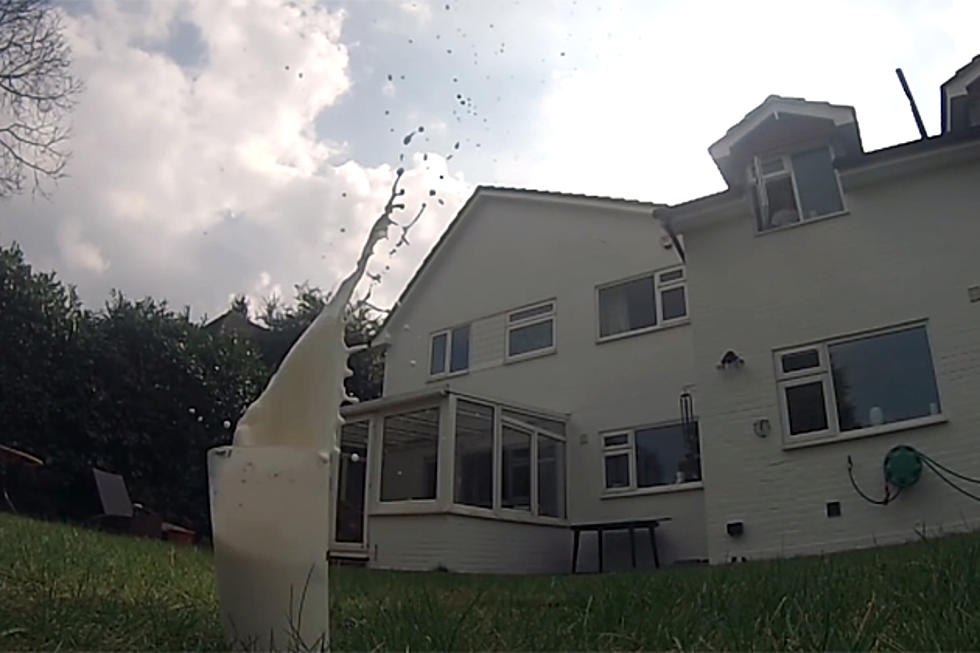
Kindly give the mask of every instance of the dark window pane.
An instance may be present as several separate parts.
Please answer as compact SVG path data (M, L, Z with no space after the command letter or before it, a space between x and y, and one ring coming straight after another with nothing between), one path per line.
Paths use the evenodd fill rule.
M940 413L940 405L928 340L924 326L829 346L835 395L841 431L897 422Z
M828 147L797 154L791 157L804 219L813 218L841 211L843 207L838 184Z
M623 445L627 444L628 440L628 434L624 433L618 434L608 435L604 437L604 446L608 447L612 446Z
M445 362L447 343L447 335L443 333L433 337L432 340L430 368L430 374L436 374L445 372Z
M628 454L605 456L605 478L606 488L619 488L630 486L629 458Z
M462 504L488 508L492 508L493 486L493 408L458 399L457 403L456 424L454 502Z
M768 214L761 225L763 229L795 223L799 221L792 181L789 175L775 179L765 181L765 194L768 204Z
M687 435L681 424L636 430L635 435L637 487L647 487L696 481L701 479L700 466L699 446L696 423Z
M661 283L667 283L672 281L676 281L682 279L684 275L684 269L678 269L670 271L661 273L659 278Z
M533 317L550 313L553 311L553 303L548 303L537 306L512 313L509 318L509 322L515 322Z
M655 304L654 283L653 277L647 277L601 289L599 290L600 336L604 337L652 326L657 324Z
M760 166L761 172L765 175L770 174L784 170L784 165L782 157L775 157L773 158L761 161Z
M662 292L661 296L663 317L664 321L679 318L686 316L686 295L684 286L667 290Z
M466 325L452 330L452 337L450 353L450 372L460 371L468 368L469 364L469 344L470 326Z
M565 502L565 480L564 443L538 435L538 511L541 516L563 517Z
M508 350L509 355L512 356L552 347L554 343L553 334L553 324L552 319L539 323L511 329L508 337L509 341Z
M363 542L367 445L368 441L368 421L345 423L341 430L341 449L342 455L340 459L336 501L336 541L341 542ZM355 453L358 460L352 459Z
M815 349L810 349L781 356L781 365L783 373L789 373L800 370L819 367L819 352Z
M439 430L439 409L435 407L409 413L389 416L384 419L381 483L381 501L389 501L420 499L436 499L436 470Z
M817 381L785 388L785 393L790 425L790 434L795 435L824 430L828 428L827 414L825 408L823 385L822 381Z
M559 421L505 408L502 411L503 416L523 422L549 432L560 435L565 435L565 424Z
M502 429L501 500L502 507L530 511L531 501L531 433L504 425Z

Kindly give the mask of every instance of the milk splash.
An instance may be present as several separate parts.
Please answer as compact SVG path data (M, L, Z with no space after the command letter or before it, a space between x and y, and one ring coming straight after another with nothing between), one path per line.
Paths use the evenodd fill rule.
M399 168L385 208L372 227L353 272L345 278L320 313L291 348L259 398L249 406L235 428L233 445L208 451L208 468L216 579L223 625L234 649L261 650L325 650L329 648L329 597L327 555L332 510L336 509L331 495L330 466L339 453L338 436L343 420L338 410L343 400L355 400L345 394L344 380L353 374L346 364L352 350L344 342L348 305L379 240L386 239L392 213L405 207L396 200L405 193L397 187L404 170ZM402 228L402 238L414 222ZM366 305L370 292L358 305Z
M378 242L387 238L388 227L396 224L391 218L392 212L405 208L395 200L405 193L397 187L404 171L399 168L385 209L375 222L363 247L355 269L341 284L317 317L302 334L290 350L258 399L249 406L236 427L233 439L234 446L292 446L328 452L339 452L338 433L343 421L338 409L344 400L357 401L345 393L344 380L354 374L347 365L349 355L360 348L348 348L344 340L347 307Z

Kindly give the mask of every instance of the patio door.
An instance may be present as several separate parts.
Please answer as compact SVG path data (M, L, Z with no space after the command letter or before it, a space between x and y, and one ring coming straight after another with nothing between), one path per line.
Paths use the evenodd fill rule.
M334 495L336 499L331 549L338 552L362 552L367 550L367 526L365 506L368 470L367 462L368 448L369 421L349 422L342 427L340 444L341 454L334 468Z

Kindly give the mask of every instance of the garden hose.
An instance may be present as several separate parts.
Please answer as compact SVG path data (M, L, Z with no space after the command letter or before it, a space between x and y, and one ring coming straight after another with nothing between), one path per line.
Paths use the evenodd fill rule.
M883 469L885 481L884 495L882 499L877 499L870 496L859 487L853 475L853 462L851 456L847 456L847 468L850 481L856 493L867 502L877 505L887 505L898 497L903 490L916 484L921 476L923 466L927 467L945 483L968 498L980 502L980 495L974 494L963 488L946 476L946 474L966 482L980 484L980 478L971 477L956 471L934 460L926 454L908 445L898 445L889 450L883 461Z

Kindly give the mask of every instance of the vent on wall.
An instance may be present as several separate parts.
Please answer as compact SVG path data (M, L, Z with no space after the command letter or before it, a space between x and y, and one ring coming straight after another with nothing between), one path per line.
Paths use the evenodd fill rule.
M968 296L970 302L980 302L980 286L973 286L968 288Z

